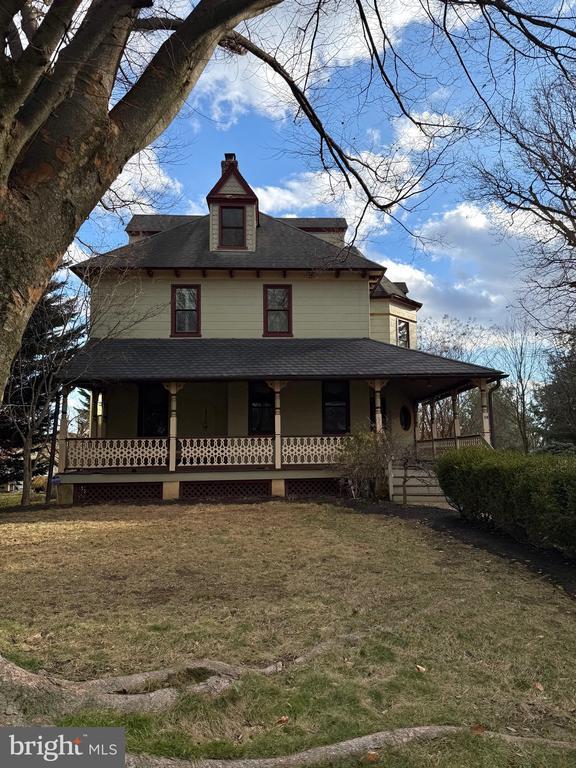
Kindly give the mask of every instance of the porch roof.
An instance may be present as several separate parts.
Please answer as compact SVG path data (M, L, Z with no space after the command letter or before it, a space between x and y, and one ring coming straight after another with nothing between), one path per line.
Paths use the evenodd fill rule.
M472 380L481 377L493 382L505 375L499 371L365 338L231 339L163 339L122 339L90 340L63 371L61 378L69 383L82 384L112 381L192 381L284 379L368 379L381 378L406 380L406 394L418 399L425 399L453 388L466 389L473 386Z

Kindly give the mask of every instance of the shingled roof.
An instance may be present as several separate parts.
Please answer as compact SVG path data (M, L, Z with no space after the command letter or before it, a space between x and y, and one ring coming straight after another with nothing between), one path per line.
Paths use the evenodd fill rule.
M210 251L209 238L209 215L179 225L80 263L73 270L83 276L87 270L103 268L131 269L257 269L362 270L383 272L383 266L367 259L355 248L346 246L340 247L278 219L262 214L256 236L257 243L255 252L239 251Z
M504 376L499 371L365 338L296 339L121 339L91 340L65 368L61 378L68 381L185 381L287 379L324 379L335 378L358 379L382 378L417 379L427 381L422 386L427 397L452 386L472 386L471 379L482 377L492 381Z
M203 217L202 215L175 215L153 214L135 214L125 228L128 233L145 232L155 233L162 232L184 223L194 222ZM347 230L348 224L345 218L325 217L274 217L278 220L300 229L320 231L325 230Z
M371 294L371 298L391 298L413 307L417 309L421 308L422 304L412 299L406 295L408 291L406 283L397 283L393 282L383 275Z

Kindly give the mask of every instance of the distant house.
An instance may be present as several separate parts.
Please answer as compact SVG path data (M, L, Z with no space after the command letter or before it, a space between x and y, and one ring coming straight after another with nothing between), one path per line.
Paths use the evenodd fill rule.
M417 352L416 327L420 303L409 297L407 285L386 279L385 268L345 244L347 222L339 218L274 218L260 211L257 197L240 172L235 155L226 154L218 181L207 196L209 214L202 216L137 215L127 225L129 244L78 265L75 272L91 287L92 337L64 372L67 385L87 387L92 393L90 438L62 440L59 494L62 501L80 500L197 498L206 495L278 495L329 489L338 474L333 460L347 434L359 428L388 429L397 441L415 442L417 405L478 386L482 393L484 428L479 440L490 441L486 387L501 376L498 371Z

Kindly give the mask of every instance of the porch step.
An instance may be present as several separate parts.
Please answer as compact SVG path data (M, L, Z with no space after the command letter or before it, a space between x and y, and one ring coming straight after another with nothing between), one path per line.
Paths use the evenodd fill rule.
M390 484L390 495L393 503L404 504L404 492L406 496L406 504L410 506L430 506L448 508L448 503L441 489L436 475L432 467L421 464L406 465L395 463L392 468L392 476Z

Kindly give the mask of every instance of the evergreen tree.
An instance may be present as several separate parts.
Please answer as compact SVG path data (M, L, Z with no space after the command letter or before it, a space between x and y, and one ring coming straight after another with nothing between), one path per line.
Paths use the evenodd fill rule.
M24 334L22 346L12 364L8 383L0 410L0 482L11 480L23 480L22 504L29 503L32 476L47 472L49 458L49 441L54 404L59 393L60 385L57 378L58 372L74 353L84 334L85 325L78 312L76 296L72 295L66 282L53 280L34 311Z
M539 420L543 438L547 445L556 443L576 445L576 328L564 336L563 343L551 351L548 356L549 377L547 382L538 389L535 399L535 411Z

